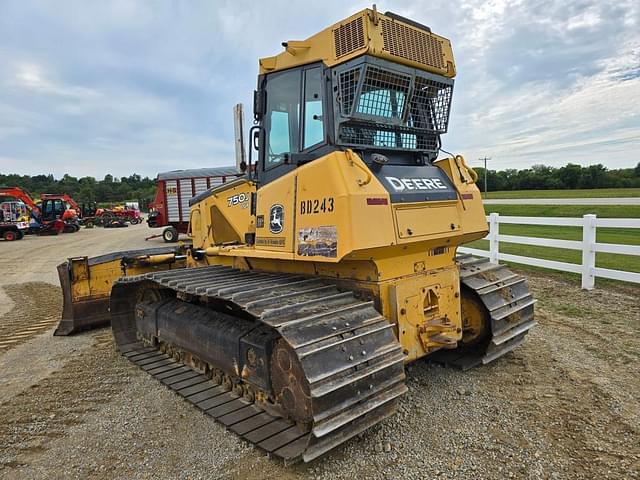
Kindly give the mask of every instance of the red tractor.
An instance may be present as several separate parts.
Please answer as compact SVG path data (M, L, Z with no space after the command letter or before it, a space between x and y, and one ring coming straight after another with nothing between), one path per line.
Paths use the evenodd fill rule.
M125 202L125 204L108 209L98 209L97 215L101 216L105 227L112 223L117 222L123 226L127 223L134 225L141 223L143 221L137 202Z

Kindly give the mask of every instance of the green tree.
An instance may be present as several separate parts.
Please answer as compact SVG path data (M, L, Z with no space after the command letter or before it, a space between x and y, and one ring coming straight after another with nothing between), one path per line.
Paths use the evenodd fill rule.
M579 185L582 168L580 165L568 163L565 167L558 169L557 175L563 186L570 189L575 189Z
M597 164L595 165L591 165L587 167L582 169L581 179L579 184L580 188L606 188L607 169L601 164Z
M87 203L96 201L96 197L94 189L90 185L84 184L80 189L78 194L78 198L76 198L76 202L83 202Z

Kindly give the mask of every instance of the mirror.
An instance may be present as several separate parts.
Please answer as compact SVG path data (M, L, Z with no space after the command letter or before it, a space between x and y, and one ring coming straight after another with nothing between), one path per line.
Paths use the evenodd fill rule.
M254 90L254 116L255 120L260 121L265 112L266 96L264 90Z

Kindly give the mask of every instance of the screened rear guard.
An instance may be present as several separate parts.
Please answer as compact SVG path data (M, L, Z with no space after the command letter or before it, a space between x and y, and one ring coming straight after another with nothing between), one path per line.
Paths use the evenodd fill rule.
M399 150L438 151L437 137L447 131L454 80L366 56L335 68L333 74L333 87L336 116L335 125L337 143L349 146Z

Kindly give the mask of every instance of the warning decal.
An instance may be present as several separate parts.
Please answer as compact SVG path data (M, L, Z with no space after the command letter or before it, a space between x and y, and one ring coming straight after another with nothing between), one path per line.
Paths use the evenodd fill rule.
M336 226L321 226L319 227L300 228L298 232L298 249L297 254L301 256L319 256L333 258L337 258L337 230Z

